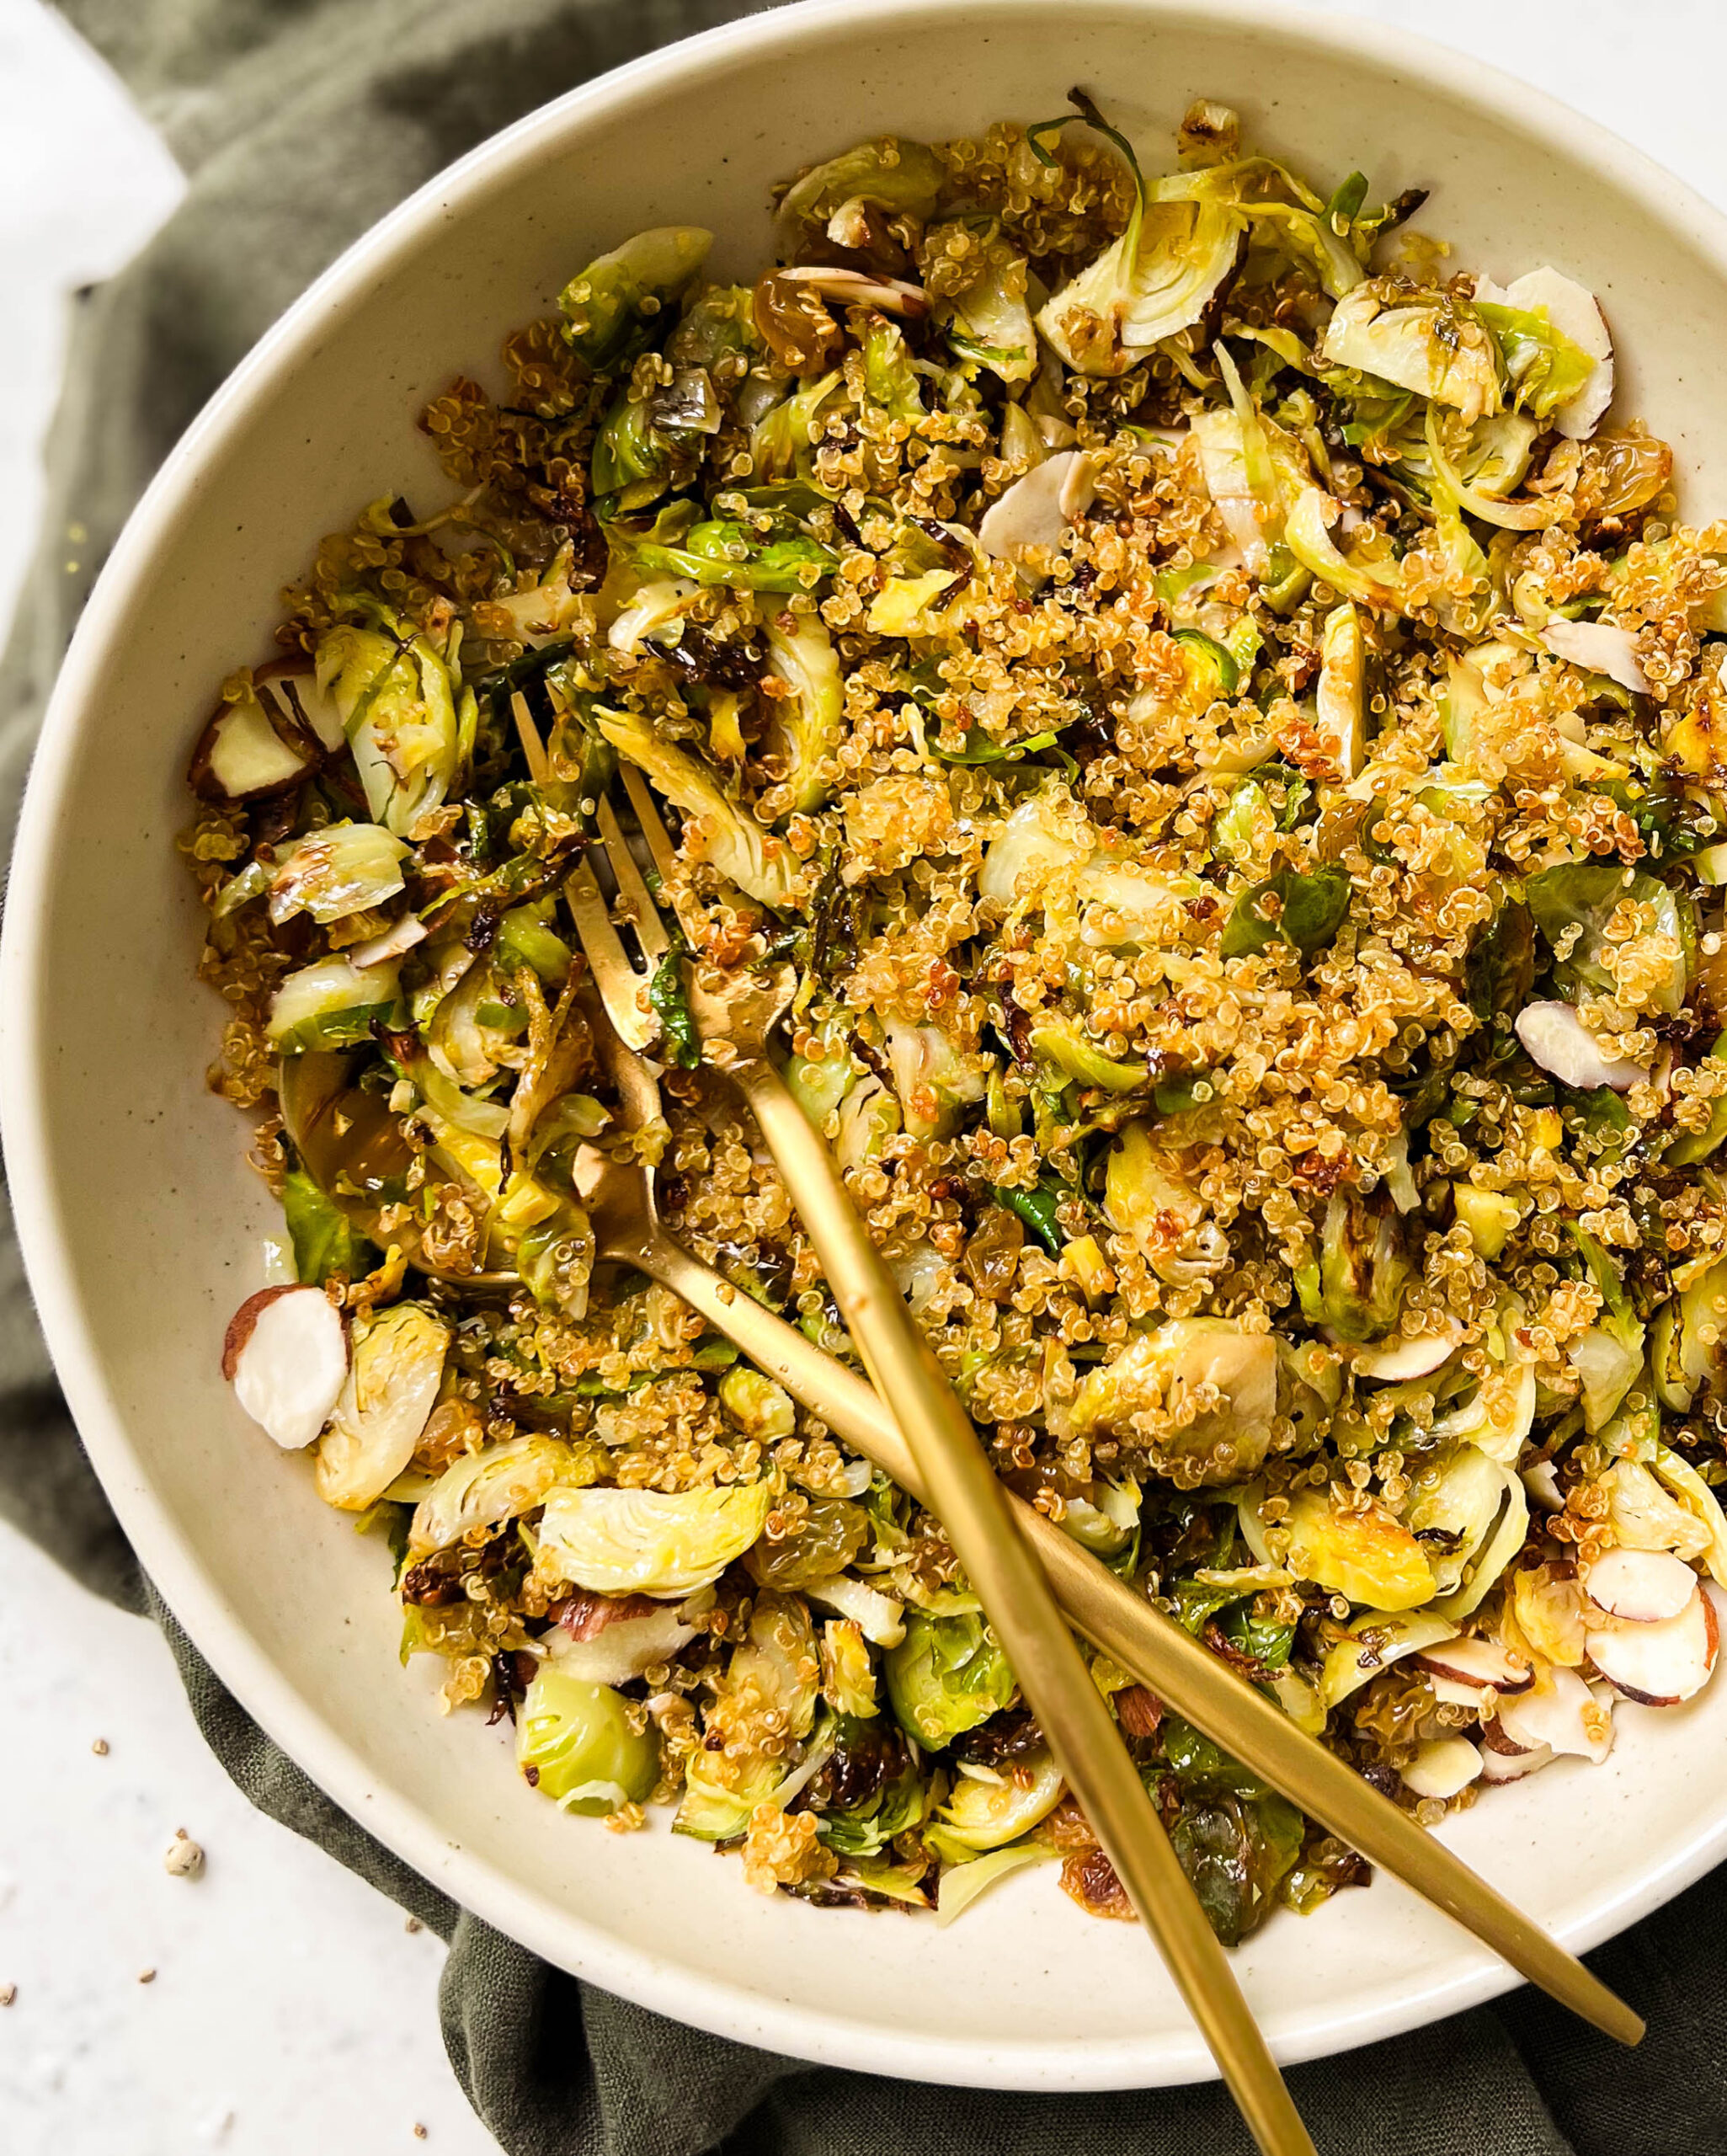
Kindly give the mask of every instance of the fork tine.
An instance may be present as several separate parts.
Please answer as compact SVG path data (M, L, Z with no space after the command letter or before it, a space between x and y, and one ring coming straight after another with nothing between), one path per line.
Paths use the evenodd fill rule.
M655 801L641 771L626 761L621 761L621 776L656 868L662 878L670 878L676 862L675 850Z
M619 909L631 922L650 965L657 965L669 947L669 939L658 908L610 801L603 797L597 805L597 820L623 905Z
M646 1006L644 978L632 963L613 924L610 907L590 865L583 860L564 881L564 895L582 947L590 965L600 997L617 1033L628 1047L641 1052L658 1038L658 1021Z
M603 1061L618 1090L623 1129L633 1133L658 1118L662 1111L658 1085L649 1066L620 1036L602 998L589 1008L596 1040Z

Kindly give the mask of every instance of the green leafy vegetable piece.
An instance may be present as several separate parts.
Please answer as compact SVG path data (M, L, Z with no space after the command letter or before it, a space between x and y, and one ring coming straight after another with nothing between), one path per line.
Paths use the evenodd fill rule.
M297 1278L302 1283L322 1286L335 1273L355 1279L370 1270L377 1255L372 1245L354 1228L348 1219L303 1167L290 1167L284 1180L281 1200L295 1258Z
M648 988L648 1002L661 1024L660 1049L664 1060L679 1067L694 1070L701 1060L701 1043L690 1009L684 971L686 947L680 937L674 939L655 969Z
M918 1609L907 1613L905 1639L887 1652L884 1673L889 1700L901 1728L925 1751L936 1751L1010 1704L1016 1686L1010 1667L981 1614L935 1616Z
M1235 696L1240 670L1235 657L1218 640L1199 629L1184 627L1172 631L1172 640L1185 650L1190 676L1202 684L1209 680L1213 697L1225 699Z
M1553 325L1545 308L1527 311L1479 300L1474 302L1474 312L1493 334L1500 350L1516 405L1543 420L1577 396L1595 369L1596 360Z
M565 319L564 336L575 353L597 371L614 366L645 346L669 304L677 299L699 274L712 243L712 233L694 227L662 227L644 231L594 260L562 291L558 304Z
M1324 866L1308 873L1287 868L1246 891L1237 901L1223 929L1220 953L1225 958L1263 951L1275 940L1282 940L1306 954L1330 943L1348 912L1351 886L1346 872ZM1266 899L1277 902L1267 910Z
M539 1790L562 1809L592 1815L607 1814L647 1797L658 1777L658 1741L651 1728L638 1732L629 1702L610 1686L587 1682L551 1668L542 1668L529 1686L518 1717L516 1752L519 1766Z
M997 1203L1015 1214L1035 1233L1052 1256L1059 1256L1068 1240L1058 1224L1058 1208L1068 1194L1060 1186L1044 1183L1029 1190L997 1187L994 1194Z
M1607 931L1617 910L1626 902L1652 909L1655 931L1671 940L1674 955L1666 978L1650 999L1658 1010L1674 1016L1682 1005L1687 973L1685 927L1677 896L1667 884L1647 871L1627 869L1612 862L1564 863L1531 876L1526 885L1527 901L1538 928L1555 953L1562 976L1611 994L1617 987L1616 975L1604 960L1611 947Z
M1310 1323L1325 1326L1340 1339L1361 1343L1382 1337L1396 1322L1410 1268L1389 1196L1382 1191L1368 1199L1352 1191L1335 1193L1327 1208L1319 1259L1296 1270L1294 1279L1303 1310Z

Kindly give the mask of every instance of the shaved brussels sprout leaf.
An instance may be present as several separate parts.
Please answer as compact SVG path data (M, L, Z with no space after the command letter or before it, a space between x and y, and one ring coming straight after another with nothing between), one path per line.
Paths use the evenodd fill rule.
M517 1719L517 1764L536 1789L566 1811L592 1815L605 1815L647 1799L658 1777L658 1743L650 1727L637 1727L639 1710L609 1686L589 1683L552 1668L543 1668L530 1684Z
M663 227L640 232L618 248L598 257L565 286L558 300L565 321L564 334L573 352L596 371L618 364L648 343L654 321L690 284L701 270L712 243L712 233L693 227Z
M290 1168L284 1178L280 1199L294 1253L297 1277L302 1283L322 1286L335 1273L353 1280L365 1275L376 1262L379 1254L302 1166Z

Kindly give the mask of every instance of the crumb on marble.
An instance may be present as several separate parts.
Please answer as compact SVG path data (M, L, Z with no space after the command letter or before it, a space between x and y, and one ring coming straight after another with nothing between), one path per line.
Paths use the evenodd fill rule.
M202 1873L205 1865L205 1852L200 1844L190 1838L186 1830L183 1828L176 1830L175 1837L164 1852L163 1861L164 1868L171 1876L194 1880Z

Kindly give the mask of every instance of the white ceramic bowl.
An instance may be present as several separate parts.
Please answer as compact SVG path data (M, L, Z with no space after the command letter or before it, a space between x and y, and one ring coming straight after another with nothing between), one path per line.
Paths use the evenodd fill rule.
M61 679L32 781L11 883L1 988L7 1152L30 1274L61 1376L92 1456L145 1565L216 1669L272 1736L354 1817L458 1900L559 1964L669 2015L765 2047L894 2074L1055 2090L1202 2079L1210 2063L1139 1932L1084 1918L1045 1870L1011 1881L954 1928L761 1899L704 1846L654 1830L623 1838L560 1815L519 1782L499 1734L433 1712L422 1663L404 1678L380 1553L242 1417L216 1370L224 1321L259 1278L270 1206L242 1162L239 1121L201 1090L219 1009L191 978L198 920L171 845L188 812L180 778L192 730L232 664L264 653L280 584L370 498L445 491L412 417L454 371L488 374L504 331L541 312L575 265L635 228L676 218L715 227L722 270L760 259L770 180L872 132L944 136L1056 111L1077 81L1148 145L1162 145L1196 93L1236 104L1253 141L1332 179L1359 165L1379 190L1431 187L1423 223L1500 279L1550 259L1601 292L1620 340L1622 400L1675 440L1698 511L1727 466L1727 412L1712 390L1727 333L1727 232L1718 216L1638 154L1526 88L1398 33L1241 0L880 0L766 13L649 58L560 100L479 149L370 232L269 334L189 432L131 521L95 590ZM1620 1746L1603 1769L1564 1765L1489 1797L1448 1830L1467 1857L1575 1948L1600 1940L1698 1876L1727 1846L1726 1694L1682 1712L1622 1711ZM1384 1880L1303 1920L1282 1914L1237 1957L1247 1993L1282 2058L1294 2061L1387 2036L1506 1988L1507 1972Z

